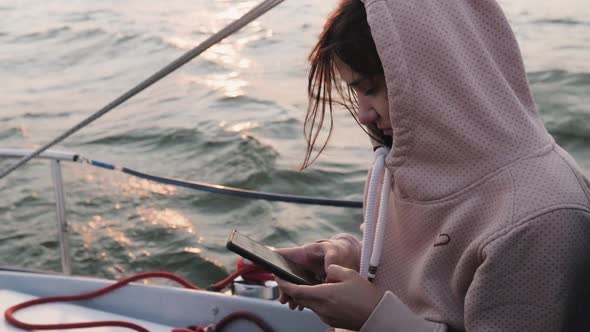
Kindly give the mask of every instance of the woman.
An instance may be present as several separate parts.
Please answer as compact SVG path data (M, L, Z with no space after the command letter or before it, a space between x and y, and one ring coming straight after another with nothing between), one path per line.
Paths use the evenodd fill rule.
M589 330L584 305L590 282L590 186L572 157L559 147L544 128L529 88L518 45L506 19L494 0L344 0L327 22L310 59L309 93L312 101L306 118L307 155L303 167L313 163L312 152L326 115L332 116L333 103L345 104L369 134L377 155L365 191L365 218L362 242L345 233L307 246L279 250L284 256L326 276L326 283L315 286L298 286L279 280L283 303L289 302L291 308L308 307L333 327L365 331L530 331Z

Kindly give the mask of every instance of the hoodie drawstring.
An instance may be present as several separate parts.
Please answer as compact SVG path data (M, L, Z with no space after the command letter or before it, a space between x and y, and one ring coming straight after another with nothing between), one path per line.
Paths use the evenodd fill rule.
M385 166L385 159L389 151L386 147L380 147L375 152L375 160L370 177L366 203L362 250L361 254L360 271L361 276L367 278L372 282L377 272L382 252L385 229L388 217L387 217L391 179L391 174ZM379 212L377 216L377 222L375 222L376 198L378 184L380 178L383 178L381 190Z

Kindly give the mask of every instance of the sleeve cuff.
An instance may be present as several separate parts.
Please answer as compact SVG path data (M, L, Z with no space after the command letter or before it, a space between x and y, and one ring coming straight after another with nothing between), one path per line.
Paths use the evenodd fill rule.
M382 331L399 332L405 331L424 332L444 332L447 330L444 324L428 321L416 315L391 292L387 291L359 332L378 332Z

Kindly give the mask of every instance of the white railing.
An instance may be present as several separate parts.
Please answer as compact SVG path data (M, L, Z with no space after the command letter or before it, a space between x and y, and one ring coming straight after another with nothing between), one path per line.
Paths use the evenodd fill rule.
M71 275L71 261L69 239L69 228L66 217L65 208L65 199L64 195L62 174L61 167L61 161L77 161L78 156L72 153L56 151L46 151L38 157L50 160L52 176L56 200L56 210L58 229L58 235L60 243L61 264L63 273L67 275ZM32 150L22 149L0 149L0 157L17 158L21 158L31 153Z

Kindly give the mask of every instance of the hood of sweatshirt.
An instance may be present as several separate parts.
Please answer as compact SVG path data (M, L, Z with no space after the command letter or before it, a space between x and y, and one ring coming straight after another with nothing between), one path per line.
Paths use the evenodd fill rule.
M394 144L386 160L386 166L393 175L394 191L399 198L414 201L431 201L443 198L458 192L499 169L536 152L553 143L553 139L545 129L532 97L518 45L506 18L495 0L364 0L368 21L385 72Z

